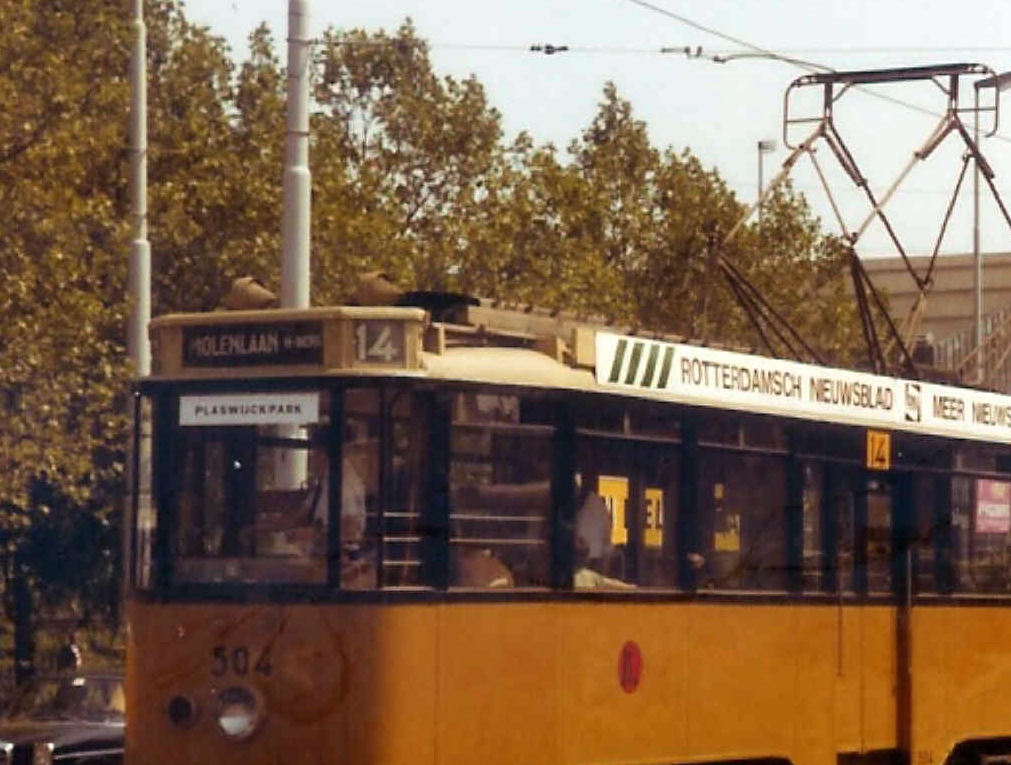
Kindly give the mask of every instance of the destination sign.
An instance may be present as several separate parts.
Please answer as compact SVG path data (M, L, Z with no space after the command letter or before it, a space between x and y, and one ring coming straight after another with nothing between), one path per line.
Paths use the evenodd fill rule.
M323 334L322 323L317 321L301 321L263 324L222 324L187 327L183 328L183 366L189 367L274 366L296 364L321 364L323 357Z
M265 392L261 393L243 393L188 395L180 396L179 413L179 424L185 426L260 425L302 425L318 423L320 419L320 397L318 392Z
M1011 396L951 386L908 380L703 347L604 333L596 334L596 378L599 385L651 392L682 402L866 426L870 428L899 429L963 438L1011 443Z

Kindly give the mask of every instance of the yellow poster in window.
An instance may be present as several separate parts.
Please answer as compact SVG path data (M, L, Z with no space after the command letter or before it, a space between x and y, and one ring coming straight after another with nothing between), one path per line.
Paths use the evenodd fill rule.
M720 552L740 552L740 515L736 514L727 514L724 518L717 517L717 527L714 532L713 546L715 551Z
M644 525L645 547L650 548L661 548L663 543L664 507L663 489L658 488L647 488L645 492L645 521Z
M628 535L625 520L625 510L628 497L628 479L621 476L610 476L600 475L598 482L598 492L604 500L611 515L612 525L611 540L612 544L626 544Z
M598 484L598 492L604 500L612 518L611 539L612 544L625 544L629 541L626 519L626 509L629 497L629 480L622 476L607 476L601 475ZM659 488L646 488L645 495L644 541L646 547L655 548L663 547L664 506L663 490Z

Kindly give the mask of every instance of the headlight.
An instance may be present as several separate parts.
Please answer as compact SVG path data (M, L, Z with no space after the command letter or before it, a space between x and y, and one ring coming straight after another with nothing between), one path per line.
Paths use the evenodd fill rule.
M48 741L43 743L37 743L33 745L32 765L51 765L53 761L53 753L54 745Z
M228 736L235 739L242 739L252 735L260 724L262 717L262 706L253 692L246 688L237 686L224 689L219 693L217 705L217 718L220 729Z

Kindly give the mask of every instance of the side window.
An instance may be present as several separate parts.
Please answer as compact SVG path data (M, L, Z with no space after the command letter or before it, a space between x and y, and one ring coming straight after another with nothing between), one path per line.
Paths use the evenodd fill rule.
M541 409L519 395L486 393L458 393L453 402L450 483L452 507L450 514L450 586L468 588L519 587L546 587L549 582L550 549L549 542L553 427L543 422Z
M628 442L619 438L601 438L587 437L581 434L577 446L577 491L574 527L574 559L573 584L576 589L626 589L635 585L636 577L634 554L640 549L633 541L642 525L635 522L636 510L646 504L639 499L644 483L636 476L632 450Z
M677 523L682 465L680 424L670 411L654 408L655 416L650 427L645 426L649 419L646 412L632 408L627 415L614 406L609 417L583 415L578 423L576 456L577 482L576 513L574 521L574 555L573 584L576 589L602 588L624 590L634 587L651 587L673 589L678 587L678 530ZM620 430L591 427L608 421L621 424ZM605 404L597 408L608 412Z
M384 587L420 586L421 582L421 555L423 490L427 466L427 447L426 410L412 393L405 389L388 393L386 408L389 419L390 463L387 469L390 478L385 495L380 497L381 520L383 551L382 559Z
M866 562L867 589L870 594L887 594L892 592L892 563L893 547L892 536L893 514L893 502L891 486L887 482L871 479L866 482Z
M807 461L801 464L802 478L802 589L806 592L820 592L828 588L825 574L827 567L827 553L825 542L825 525L823 521L825 494L825 465L819 462Z
M380 433L380 396L377 388L352 388L344 392L340 475L341 487L337 512L340 522L341 557L341 589L368 589L377 586L377 576L379 532L378 528Z
M829 499L829 510L835 522L835 554L829 564L834 572L837 590L842 593L855 593L857 586L857 553L856 534L857 498L855 484L857 471L838 467L833 467L835 474Z
M892 590L892 490L889 481L869 478L862 468L853 465L826 463L823 470L823 503L822 522L829 524L822 536L825 547L823 573L826 579L824 588L829 591L838 591L844 594L890 594Z
M700 588L724 589L779 590L786 588L788 570L786 532L786 480L784 458L777 456L735 452L706 448L701 455L700 506L701 537L704 549L697 551Z
M972 502L972 479L965 475L953 475L951 482L951 513L954 590L961 592L973 592L977 590L974 574L973 555L976 546L971 544L973 535L971 506Z
M1006 447L996 447L984 444L966 444L953 454L953 473L950 483L950 537L947 541L950 546L951 576L953 588L956 592L1006 595L1011 589L1011 476L1007 476L1008 460Z
M968 475L955 475L952 480L952 519L956 590L971 593L995 593L1007 594L1011 589L1011 482L988 477L984 478Z
M651 450L654 456L647 463L644 469L644 494L640 511L640 526L642 530L642 543L637 581L643 586L651 587L674 588L678 586L678 568L677 564L678 546L676 519L679 513L679 485L681 477L681 459L680 448L670 445L665 445Z
M697 527L694 533L695 545L685 553L695 573L696 586L701 589L785 590L791 583L788 540L787 453L786 433L781 424L768 418L720 412L707 412L698 419L698 442Z
M951 527L945 522L949 512L948 501L950 494L943 476L921 473L913 476L913 503L917 513L915 541L916 575L916 592L935 593L947 591L948 571L941 571L949 565L948 557L943 554L947 547L946 533Z

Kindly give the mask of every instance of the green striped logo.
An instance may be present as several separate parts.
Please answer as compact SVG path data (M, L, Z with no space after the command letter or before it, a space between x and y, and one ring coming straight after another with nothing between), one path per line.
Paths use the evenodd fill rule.
M673 365L675 348L670 345L652 341L621 338L617 344L607 382L614 384L634 385L639 387L665 389L668 383Z

